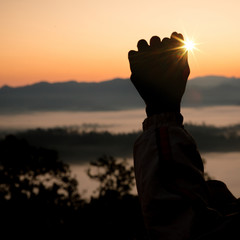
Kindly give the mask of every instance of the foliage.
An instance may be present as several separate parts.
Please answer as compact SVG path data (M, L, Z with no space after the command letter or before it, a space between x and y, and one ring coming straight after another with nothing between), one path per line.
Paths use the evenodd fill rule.
M91 167L87 171L88 176L92 179L97 180L100 184L98 189L99 193L99 196L103 196L110 191L114 191L118 192L121 196L129 194L135 185L134 171L133 166L129 167L126 159L118 160L111 156L105 155L90 163ZM92 172L95 170L95 173Z
M188 130L195 140L201 152L220 152L235 151L239 151L240 143L240 125L229 126L225 127L218 127L204 124L200 125L189 124L185 124L185 128Z
M69 218L82 203L80 196L77 191L77 181L71 177L71 173L68 165L58 160L58 155L56 151L43 148L39 148L29 145L26 140L16 138L15 136L7 136L5 139L0 141L0 150L1 154L0 163L0 176L1 180L0 189L1 226L6 226L2 229L13 228L23 231L27 227L33 230L53 231L69 224Z
M92 197L90 202L88 205L90 219L95 222L94 224L98 228L94 228L99 232L92 232L91 239L95 239L99 236L102 236L102 239L120 239L118 240L127 239L132 240L134 239L143 240L147 239L147 237L141 213L141 209L138 196L132 194L132 190L135 185L134 171L133 168L126 159L117 159L108 155L104 155L96 160L91 162L87 172L89 177L99 182L98 195L97 197ZM87 222L89 218L85 218Z
M97 156L101 156L104 152L114 156L124 158L132 156L132 147L136 138L139 133L122 133L114 134L106 131L102 132L90 130L91 131L80 131L76 128L67 127L69 128L36 129L20 132L16 134L18 137L26 139L34 145L37 146L42 146L48 148L57 150L61 158L68 162L74 163L85 162L89 162L95 160Z
M34 146L43 147L50 149L55 149L59 154L60 158L69 163L77 163L90 162L95 160L96 156L100 156L104 153L107 153L118 158L132 158L132 148L136 139L139 136L140 132L119 133L115 133L99 131L87 127L87 131L84 131L84 128L78 129L78 127L67 127L65 128L35 129L26 131L22 131L15 134L18 138L24 138ZM185 128L188 130L195 140L198 146L199 152L210 152L212 151L216 152L239 151L240 143L240 125L237 125L225 127L219 127L204 125L185 124ZM0 132L0 136L6 135L6 132Z
M146 239L146 235L141 213L139 201L137 196L130 194L133 184L133 169L127 165L125 160L118 161L111 157L104 156L98 159L91 167L95 168L97 166L103 174L98 177L89 170L94 178L99 181L101 188L101 194L89 202L83 200L77 191L77 181L71 177L69 166L58 159L58 155L56 151L30 145L26 140L18 138L14 136L8 136L0 142L0 150L1 154L0 163L0 176L1 180L0 189L1 233L6 235L11 239L16 233L19 238L24 237L24 239L41 238L61 238L72 239L78 236L84 239L89 239L142 240Z

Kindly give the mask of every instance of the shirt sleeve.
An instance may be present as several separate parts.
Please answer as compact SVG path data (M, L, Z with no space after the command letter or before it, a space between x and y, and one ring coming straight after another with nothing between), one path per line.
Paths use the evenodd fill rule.
M185 240L190 238L194 220L196 213L195 206L208 206L208 197L209 199L206 183L204 179L204 168L202 160L194 140L184 128L182 115L178 113L161 113L163 114L154 115L146 119L143 123L143 131L136 141L134 147L134 165L137 188L145 224L151 239Z

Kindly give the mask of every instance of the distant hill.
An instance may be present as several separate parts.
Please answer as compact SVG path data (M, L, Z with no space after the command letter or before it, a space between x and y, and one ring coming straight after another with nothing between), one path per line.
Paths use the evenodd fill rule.
M201 77L195 78L189 81L187 87L186 92L183 99L183 106L203 106L226 105L240 105L240 78L229 78L217 76L207 76L205 77Z
M41 82L31 85L13 88L14 87L5 86L0 89L0 113L12 113L28 111L97 111L118 110L129 109L144 108L144 103L131 83L128 79L115 79L98 83L91 83L71 81L58 83ZM193 79L189 81L183 101L183 106L199 106L222 105L240 105L240 79L236 78L228 78L216 76L207 76Z
M135 88L131 84L127 79L116 79L97 83L89 83L72 81L57 83L40 82L32 85L14 88L5 86L0 89L0 112L45 111L60 111L64 110L75 111L89 111L112 110L139 108L143 106L143 102L136 92Z

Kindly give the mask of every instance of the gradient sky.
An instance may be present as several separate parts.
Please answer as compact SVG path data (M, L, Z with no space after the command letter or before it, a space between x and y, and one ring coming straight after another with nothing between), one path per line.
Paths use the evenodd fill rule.
M98 81L111 79L117 77L126 78L130 76L127 54L130 49L136 49L137 41L142 38L149 40L152 35L158 35L162 38L168 36L174 31L180 32L199 43L198 47L199 51L194 51L194 55L190 54L189 59L191 70L190 78L207 75L219 75L240 77L240 30L239 26L240 20L240 0L234 0L180 0L163 1L157 0L70 0L0 0L0 86L4 85L17 86L34 83L43 80L51 82L72 80L83 81Z

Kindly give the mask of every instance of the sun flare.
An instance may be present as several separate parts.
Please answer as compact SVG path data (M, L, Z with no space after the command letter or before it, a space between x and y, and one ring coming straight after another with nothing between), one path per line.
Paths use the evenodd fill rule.
M184 41L184 48L188 51L193 51L195 48L195 43L191 40L188 40Z

